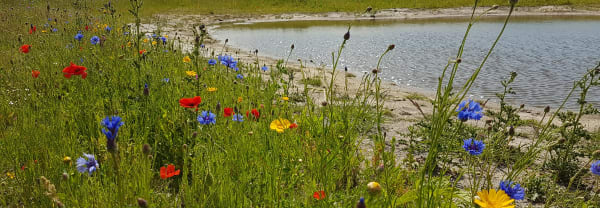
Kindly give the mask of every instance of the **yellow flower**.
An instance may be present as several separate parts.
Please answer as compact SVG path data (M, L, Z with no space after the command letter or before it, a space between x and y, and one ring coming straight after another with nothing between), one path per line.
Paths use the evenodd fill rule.
M142 41L145 43L146 43L150 40L146 38Z
M152 45L156 45L157 43L157 41L152 41Z
M183 62L187 63L191 61L191 58L189 56L185 56L183 59Z
M45 30L40 31L43 33L44 33L48 32Z
M283 98L282 96L282 100L287 101L289 100L289 97L284 96Z
M127 43L127 47L131 47L132 43L130 41Z
M63 159L63 162L66 164L70 164L71 162L71 158L69 156L65 156Z
M198 74L194 71L186 71L186 73L185 71L186 75L191 76L193 77L197 75Z
M104 24L103 27L104 28L108 27L108 24Z
M493 189L488 190L483 190L477 193L480 199L475 199L475 203L481 207L482 208L513 208L515 207L514 203L513 205L514 199L511 199L503 190L499 190L497 191Z
M8 172L6 173L7 177L8 177L12 179L14 179L15 175L15 174L11 172Z
M168 38L170 36L166 35L163 35L163 37Z
M273 120L270 124L270 129L277 131L279 133L283 133L285 129L288 129L290 125L291 124L289 120L280 118L279 119Z
M237 102L240 103L244 100L243 99L241 96L237 98Z
M367 188L369 192L374 194L379 193L382 189L382 188L378 182L370 182L367 184Z
M207 89L208 92L213 92L217 91L217 88L213 87L210 87L208 88Z

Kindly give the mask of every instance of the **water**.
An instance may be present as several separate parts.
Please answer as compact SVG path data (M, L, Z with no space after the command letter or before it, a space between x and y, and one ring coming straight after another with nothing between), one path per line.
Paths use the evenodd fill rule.
M226 25L217 29L212 35L220 39L228 38L231 45L250 51L258 48L260 54L284 59L289 52L291 43L296 45L290 60L302 59L306 61L312 60L314 64L331 66L331 53L338 48L349 25L352 24L351 37L343 53L340 67L346 66L353 72L370 71L375 67L379 57L390 44L396 44L396 49L390 52L382 61L382 77L401 86L414 87L434 91L443 68L449 59L455 56L465 31L467 24L466 19L436 19L432 20L388 21L302 21L232 25ZM587 70L594 67L600 60L600 18L584 17L522 17L511 20L501 40L487 62L469 94L472 98L484 100L489 98L496 101L494 94L502 91L500 81L508 77L511 71L516 71L518 75L513 87L517 94L509 97L509 101L514 105L524 104L537 107L551 106L558 107L573 85ZM463 59L458 75L458 87L462 85L480 63L502 26L502 19L487 19L474 26L467 42ZM588 101L600 108L600 90L595 89L588 96ZM576 108L574 99L567 104L567 108Z

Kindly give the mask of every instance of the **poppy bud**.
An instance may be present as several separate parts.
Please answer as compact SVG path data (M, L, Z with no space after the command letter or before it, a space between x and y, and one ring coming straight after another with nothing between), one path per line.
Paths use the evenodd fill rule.
M344 69L347 73L348 69L346 66Z
M558 144L562 144L567 140L564 138L560 138L557 143Z
M218 102L216 106L216 112L220 112L221 106L220 102Z
M149 160L152 160L153 159L153 155L149 155L147 156Z
M376 171L379 172L383 172L384 170L384 164L380 164L377 168Z
M199 29L202 29L200 30L205 29L205 25L203 24L199 26Z
M379 71L380 70L374 69L372 71L373 74L377 74Z
M138 198L137 200L139 207L145 208L149 206L147 206L147 201L142 198Z
M349 40L350 36L350 32L348 30L347 33L345 33L343 37L345 41L346 40Z
M463 59L459 58L455 60L456 63L460 63L463 61L461 60Z
M193 138L197 137L197 132L193 132L192 136Z
M525 106L525 104L521 104L520 109L523 109Z
M183 146L183 150L187 150L188 146L187 144L183 144L182 148Z
M593 155L593 158L600 158L600 150L595 150L597 151L594 151L592 155Z
M258 49L255 49L254 53L257 54L258 54Z
M291 47L292 51L295 47L294 44L292 44Z
M544 110L545 113L548 113L550 110L550 106L546 106Z
M228 39L227 40L226 38L225 43L228 43Z
M62 174L62 179L65 181L69 179L69 174L65 172Z
M512 127L511 125L508 132L509 136L514 136L515 132L513 125Z
M150 154L152 149L149 144L144 144L142 148L142 152L147 155L148 155Z
M328 105L327 101L324 101L320 104L323 106L327 106Z
M487 130L490 131L492 131L492 126L489 126Z
M388 48L389 51L393 50L395 47L395 45L393 44L391 45L389 45Z

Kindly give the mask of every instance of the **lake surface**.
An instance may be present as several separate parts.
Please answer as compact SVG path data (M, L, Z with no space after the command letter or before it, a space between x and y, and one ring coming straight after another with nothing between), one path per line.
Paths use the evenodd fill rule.
M433 91L437 85L437 80L448 59L455 56L468 23L466 19L429 19L431 20L377 21L299 21L249 24L225 25L215 30L212 35L221 40L228 38L231 45L248 51L258 49L260 54L284 59L287 55L291 44L296 44L290 60L302 59L306 62L313 60L313 66L322 65L332 66L331 52L337 51L348 26L352 25L351 36L341 58L341 68L347 66L349 70L354 72L371 71L376 65L378 58L390 44L395 44L397 48L384 57L381 67L382 77L401 86L418 88ZM594 67L600 60L600 18L586 17L520 17L512 19L499 43L487 62L470 92L470 96L475 99L495 99L494 94L502 91L500 81L509 76L510 71L516 71L518 75L513 87L517 94L509 98L511 103L517 105L524 103L528 106L543 107L549 105L556 108L566 96L573 85L587 70ZM466 43L463 59L458 75L458 86L462 86L467 77L475 70L492 44L502 25L502 18L484 19L474 26ZM600 108L600 90L594 89L588 96L588 101ZM574 100L566 107L571 108L577 107Z

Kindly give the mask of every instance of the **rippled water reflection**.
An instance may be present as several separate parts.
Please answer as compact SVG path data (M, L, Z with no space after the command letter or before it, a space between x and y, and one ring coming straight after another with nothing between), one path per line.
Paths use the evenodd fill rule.
M396 49L387 55L382 63L383 77L400 85L433 90L437 83L437 78L449 58L455 56L467 24L465 19L438 19L434 20L390 21L304 21L265 23L246 25L225 25L216 30L213 35L219 39L228 38L232 45L248 50L259 49L260 54L281 58L286 55L291 44L296 44L292 59L312 60L317 64L331 65L331 52L337 49L348 26L352 23L351 38L343 53L341 64L356 72L367 71L375 67L379 55L391 44L396 44ZM471 91L472 96L477 99L494 98L494 94L501 90L500 80L506 78L512 70L519 74L513 86L518 95L510 97L512 103L542 107L548 105L555 107L559 105L572 86L574 81L600 61L600 18L564 17L521 17L513 19L507 28L505 34L491 56ZM466 47L458 79L461 86L465 79L479 64L502 26L502 19L487 19L474 26ZM595 89L588 97L590 102L600 107L600 91ZM573 108L575 103L570 101L568 108Z

